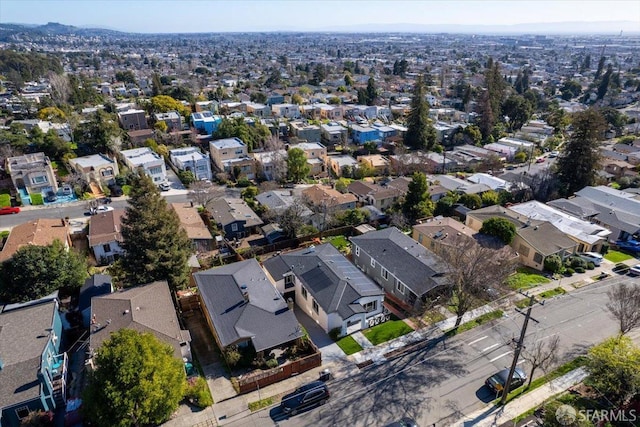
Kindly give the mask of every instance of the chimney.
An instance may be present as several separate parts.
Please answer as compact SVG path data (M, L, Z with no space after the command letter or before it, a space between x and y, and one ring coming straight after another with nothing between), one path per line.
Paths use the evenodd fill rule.
M244 299L247 304L249 301L249 294L247 290L247 286L243 284L240 288Z
M293 298L288 298L287 301L287 305L289 310L292 311L294 310L294 303L292 299Z

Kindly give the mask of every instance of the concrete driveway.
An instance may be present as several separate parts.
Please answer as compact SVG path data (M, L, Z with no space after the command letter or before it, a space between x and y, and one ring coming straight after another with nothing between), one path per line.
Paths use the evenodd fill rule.
M348 357L345 354L340 348L316 322L301 310L297 307L295 307L294 312L297 319L307 331L312 341L320 350L322 354L323 363L343 361Z

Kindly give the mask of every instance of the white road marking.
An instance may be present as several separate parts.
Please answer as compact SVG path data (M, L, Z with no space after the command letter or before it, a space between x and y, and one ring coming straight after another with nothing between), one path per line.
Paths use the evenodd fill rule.
M468 345L472 345L487 338L488 338L488 336L484 336L482 337L477 339L469 343L468 344Z
M523 359L519 361L518 360L517 365L525 363L525 360Z
M488 347L487 347L480 352L485 352L500 345L500 343L496 343L492 345Z
M490 360L490 362L493 362L499 359L512 353L513 353L513 351L509 351L507 352L502 354Z

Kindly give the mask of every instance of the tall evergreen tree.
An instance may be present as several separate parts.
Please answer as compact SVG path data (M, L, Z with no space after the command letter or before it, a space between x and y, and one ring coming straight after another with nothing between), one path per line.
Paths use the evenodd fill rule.
M428 190L428 184L425 174L416 171L412 176L412 180L408 185L408 189L402 208L404 214L408 221L412 224L418 219L423 217L432 215L435 207L430 197Z
M132 286L152 282L158 280L167 280L173 290L185 287L188 283L189 275L188 259L192 251L192 246L185 230L181 227L177 214L169 207L150 177L141 172L134 177L128 206L122 222L123 247L126 255L119 261L123 272L122 278L125 286Z
M611 78L613 71L612 65L610 64L609 63L607 70L604 74L598 87L597 94L597 98L598 100L603 99L607 92L608 91Z
M600 112L595 109L591 108L575 114L572 121L574 131L564 148L564 153L558 160L558 178L561 183L561 189L565 196L570 196L584 187L595 184L596 173L600 159L599 150L599 142L602 138L606 125L605 119Z
M370 77L368 81L367 87L366 90L366 105L374 105L375 101L377 97L377 89L375 85L375 81L373 77Z
M430 149L435 145L436 139L436 132L429 118L429 105L425 98L425 87L422 76L419 76L414 87L413 96L411 103L411 109L407 120L408 128L404 138L405 144L413 148L420 149Z
M594 81L597 81L600 77L601 76L604 69L604 66L606 58L603 56L602 56L599 61L598 66L596 72L594 76Z

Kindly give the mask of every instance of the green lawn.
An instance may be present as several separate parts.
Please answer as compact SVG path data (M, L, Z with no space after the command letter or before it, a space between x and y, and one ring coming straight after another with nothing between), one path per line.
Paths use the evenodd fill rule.
M458 334L469 330L488 322L503 317L503 310L496 310L484 314L475 319L468 322L462 324L456 329L452 329L446 332L446 336L453 336Z
M541 284L550 282L550 280L542 275L541 275L539 271L524 267L522 268L518 268L516 273L511 276L507 279L507 283L510 288L516 290L522 290L531 288Z
M274 403L272 397L270 397L254 402L250 402L248 403L248 407L251 412L253 412L272 405Z
M350 355L359 352L363 350L359 343L355 341L355 339L350 336L346 336L336 341L336 344L343 350L346 355Z
M554 297L554 296L566 294L566 290L560 287L552 289L543 292L535 296L539 299L546 299ZM518 300L515 304L517 308L523 309L529 305L529 298L523 298L525 299Z
M328 237L325 241L332 244L334 247L340 251L342 251L347 248L350 244L345 236L341 235L338 236Z
M604 258L610 261L615 263L622 262L626 260L631 259L634 257L630 255L619 251L613 250L609 250L604 256Z
M401 336L413 331L413 329L404 322L392 316L391 320L363 331L364 336L374 345L377 345L390 340Z
M11 206L11 198L10 194L0 194L0 207L7 207Z

